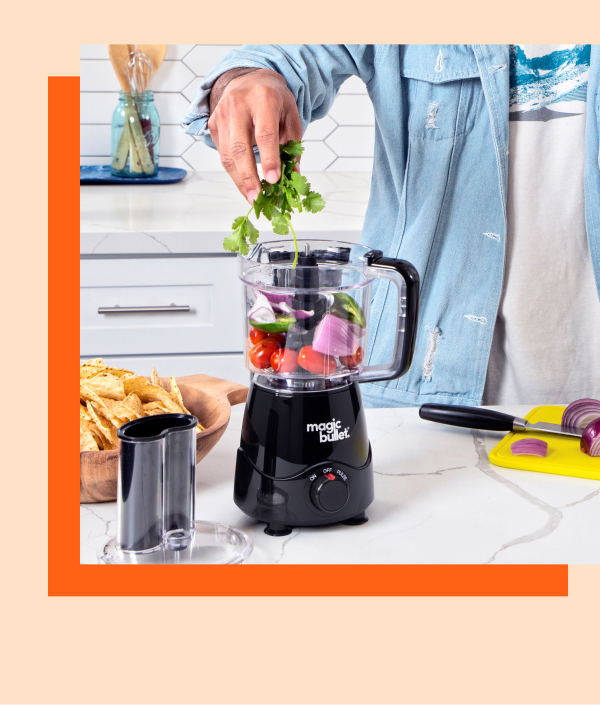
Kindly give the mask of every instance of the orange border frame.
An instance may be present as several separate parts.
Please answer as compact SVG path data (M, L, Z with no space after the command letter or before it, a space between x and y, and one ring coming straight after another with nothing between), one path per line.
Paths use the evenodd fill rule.
M77 425L67 429L66 443L53 444L50 432L48 491L49 510L48 533L48 595L53 596L315 596L328 595L351 596L568 596L568 565L310 565L182 566L112 567L79 564L79 515L79 490L74 481L79 468ZM49 77L49 183L48 187L49 243L49 370L77 370L79 354L78 290L79 286L79 186L76 176L79 160L78 120L79 110L79 77ZM64 395L63 374L52 374L49 381L49 393L54 417L70 418L71 401Z

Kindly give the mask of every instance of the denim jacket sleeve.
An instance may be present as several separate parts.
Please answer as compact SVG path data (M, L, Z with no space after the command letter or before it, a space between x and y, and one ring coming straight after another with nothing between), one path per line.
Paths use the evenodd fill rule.
M266 68L281 73L296 100L304 133L310 122L326 116L342 83L352 75L357 75L367 84L372 77L374 70L374 45L245 45L240 49L229 52L219 64L204 78L188 111L182 120L185 133L196 135L209 146L215 147L207 127L209 112L209 97L211 88L219 76L231 69L241 67Z

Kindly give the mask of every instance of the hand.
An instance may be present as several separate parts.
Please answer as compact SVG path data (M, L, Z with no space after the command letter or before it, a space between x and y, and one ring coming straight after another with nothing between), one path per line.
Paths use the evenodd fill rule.
M281 175L281 165L279 155L279 145L290 140L300 140L302 136L302 127L295 100L281 75L268 69L260 69L229 80L213 110L212 93L217 89L219 80L226 80L227 72L215 83L211 92L211 114L208 125L211 136L220 154L222 164L251 206L261 189L253 148L254 144L258 145L264 177L270 184L278 181ZM299 171L298 162L294 168Z

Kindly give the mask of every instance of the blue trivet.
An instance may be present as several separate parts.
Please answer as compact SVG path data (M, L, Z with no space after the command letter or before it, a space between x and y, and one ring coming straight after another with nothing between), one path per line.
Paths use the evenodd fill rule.
M80 166L80 184L159 184L180 182L187 174L186 169L167 167L159 167L157 175L150 177L119 177L111 174L111 169L109 165L91 165L87 166Z

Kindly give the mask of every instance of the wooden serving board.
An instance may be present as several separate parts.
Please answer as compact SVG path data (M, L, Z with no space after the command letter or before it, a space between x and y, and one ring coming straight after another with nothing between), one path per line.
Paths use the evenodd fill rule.
M178 378L176 380L181 392L184 403L189 412L194 414L205 428L203 432L197 434L196 449L196 462L199 463L213 448L226 430L230 418L231 406L246 402L248 388L242 385L206 375L199 374ZM90 503L116 500L117 494L118 460L119 450L111 451L80 451L80 503ZM162 378L165 388L170 389L169 378Z
M580 438L547 433L515 432L510 432L493 448L489 455L490 460L493 464L503 467L592 479L600 480L600 457L591 457L580 450ZM525 438L536 438L544 441L549 445L546 458L530 455L513 455L511 451L511 444ZM541 406L533 408L524 418L533 423L541 421L560 425L565 406Z

